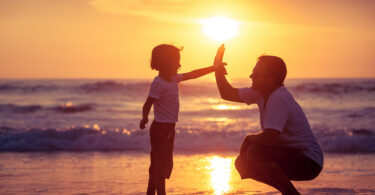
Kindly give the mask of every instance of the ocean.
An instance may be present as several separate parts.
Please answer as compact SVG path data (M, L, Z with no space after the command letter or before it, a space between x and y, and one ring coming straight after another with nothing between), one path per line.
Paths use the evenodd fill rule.
M144 80L118 79L62 79L24 80L4 79L0 81L0 190L3 194L144 194L147 183L148 154L150 150L148 128L142 130L138 127L141 116L141 108L147 96L152 79ZM291 92L302 107L325 154L325 168L316 181L299 182L295 185L303 192L309 194L375 194L375 129L375 79L287 79L285 85ZM175 149L175 167L170 181L167 182L167 191L171 194L219 194L223 193L248 194L277 193L271 188L254 181L241 181L233 168L232 163L245 134L260 131L258 106L227 102L221 99L214 81L199 80L182 82L179 86L180 100L179 121L176 126ZM213 182L209 179L215 163L226 168L230 176L219 176L227 179L228 188L220 191L215 188ZM251 87L251 81L246 79L231 81L234 87ZM193 181L198 174L200 181ZM149 118L153 118L152 111ZM354 186L351 182L359 185Z

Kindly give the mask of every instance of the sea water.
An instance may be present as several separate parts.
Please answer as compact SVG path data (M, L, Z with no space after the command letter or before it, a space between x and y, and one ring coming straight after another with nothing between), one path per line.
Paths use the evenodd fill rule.
M34 190L48 190L44 193L52 194L64 188L73 189L72 185L82 186L71 194L87 193L109 194L112 188L110 184L118 185L130 182L127 188L114 189L113 193L143 193L147 180L148 153L150 149L148 133L148 128L140 130L138 126L141 115L141 108L147 96L151 80L121 80L107 79L57 80L0 80L0 148L1 154L0 175L1 181L8 181L8 185L0 184L0 191L13 193L12 189L20 190L16 194L38 193ZM346 178L348 183L333 189L345 193L351 180L354 184L360 177L375 181L375 177L369 166L374 162L375 146L375 79L288 79L285 85L291 92L302 107L319 142L326 156L326 162L322 175L327 174L328 167L334 167L333 163L341 163L337 173L341 180ZM209 167L211 158L230 166L245 135L260 130L258 109L256 105L250 105L228 102L221 99L214 81L199 80L180 83L180 108L179 121L176 127L175 150L175 167L167 188L171 193L198 192L216 193L213 187L205 184L204 190L198 187L185 188L192 183L210 183L209 177L203 177L204 181L190 181L175 183L181 178L195 178L191 176L192 170L208 174L205 168L199 168L199 162L204 167ZM242 184L227 192L238 193L242 190L247 193L255 193L272 192L272 188L264 186L257 191L247 190ZM83 178L75 177L74 164L78 166L85 161L79 169L92 168L86 174L87 179L92 179L95 184L91 184ZM360 188L348 187L355 193L370 193L375 187L364 185ZM233 87L251 87L250 80L233 80ZM29 178L29 187L19 187L17 183L9 184L13 179L22 181L22 178ZM64 182L50 180L53 175L58 178L63 178ZM369 174L357 174L359 169L369 171ZM112 177L103 172L114 173L118 174ZM129 175L125 182L121 174ZM16 173L26 167L25 173ZM9 173L9 165L15 174ZM89 174L97 174L97 180ZM240 181L229 179L227 183ZM101 169L103 163L107 165L105 169ZM40 181L45 185L36 185ZM99 191L90 191L93 187ZM149 119L153 119L151 111ZM50 184L54 189L47 188ZM349 167L345 169L342 163ZM129 171L137 174L128 174ZM232 167L226 168L233 171ZM111 161L115 157L116 162Z

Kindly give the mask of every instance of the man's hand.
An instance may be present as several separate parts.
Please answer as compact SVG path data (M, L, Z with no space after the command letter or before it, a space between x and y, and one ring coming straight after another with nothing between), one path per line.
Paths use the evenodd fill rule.
M252 138L255 136L251 134L249 135L247 135L244 139L242 143L240 151L240 155L246 155L248 147L248 146L253 143Z
M147 118L143 118L140 122L139 128L140 127L142 129L144 129L146 124L148 123L148 119Z
M226 63L222 63L222 66L215 68L215 72L219 73L220 74L227 74L226 68L224 66L228 64Z
M214 68L217 69L222 67L227 64L222 62L225 49L224 44L223 44L218 48L214 61Z

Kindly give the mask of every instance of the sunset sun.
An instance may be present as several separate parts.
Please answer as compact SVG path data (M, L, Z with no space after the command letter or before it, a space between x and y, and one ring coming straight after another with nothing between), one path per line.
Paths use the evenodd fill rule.
M213 18L208 18L204 19L201 21L203 25L203 32L212 39L218 41L223 42L231 38L235 37L238 33L238 27L240 23L237 21L229 18L223 17L211 17Z

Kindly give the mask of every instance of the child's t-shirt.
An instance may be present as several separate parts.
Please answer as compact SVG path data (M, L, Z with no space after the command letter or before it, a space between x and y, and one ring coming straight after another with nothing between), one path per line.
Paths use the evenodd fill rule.
M178 121L179 103L178 84L182 79L182 74L178 74L173 76L171 82L166 81L159 76L155 77L151 85L149 93L149 97L156 99L153 105L154 113L154 120L158 122L165 123L174 123Z

